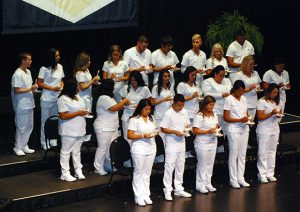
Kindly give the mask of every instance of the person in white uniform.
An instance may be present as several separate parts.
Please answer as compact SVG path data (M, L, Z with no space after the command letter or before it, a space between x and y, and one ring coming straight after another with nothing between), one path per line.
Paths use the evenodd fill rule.
M103 79L105 79L109 78L115 80L114 97L117 103L121 101L121 97L120 92L125 85L128 80L129 74L128 67L127 63L123 60L121 49L119 45L112 45L110 48L108 60L104 62L103 69L102 67L103 73Z
M129 71L139 71L142 75L144 82L145 80L146 85L149 85L148 74L152 72L152 66L150 65L151 57L151 52L148 48L147 50L148 44L148 39L146 36L142 35L138 38L136 46L132 47L128 49L124 52L124 60L127 64L129 67Z
M119 119L118 115L118 111L122 110L124 106L130 103L128 99L123 99L118 103L115 101L113 92L115 84L112 79L106 79L100 84L99 88L98 98L96 107L97 117L94 123L94 128L97 139L98 146L96 150L94 161L95 173L101 175L106 175L108 170L105 170L105 164L110 167L110 161L109 148L112 141L118 137Z
M200 97L202 93L200 89L198 84L196 82L196 76L197 72L195 67L191 66L188 66L185 71L184 73L182 82L179 83L177 87L177 92L178 94L182 94L184 96L185 100L184 108L187 110L189 119L191 123L195 115L199 110L199 97Z
M72 79L66 81L63 89L59 98L57 102L58 106L59 120L59 134L61 138L60 162L61 168L61 175L60 179L70 182L77 179L84 180L85 178L82 172L81 155L81 148L86 130L86 124L85 117L83 117L89 113L85 108L85 104L82 98L78 94L78 85L76 81ZM75 172L75 178L70 173L70 167L69 163L71 155Z
M60 58L60 51L54 48L50 48L48 58L48 63L40 68L38 77L37 82L39 87L43 89L41 97L40 105L41 109L41 133L40 137L41 147L45 150L50 147L46 145L45 138L44 126L47 119L51 116L58 114L57 107L57 100L60 93L63 87L63 83L64 73L63 68L61 64L59 64ZM50 146L57 146L57 140L50 140Z
M284 113L286 101L286 90L290 90L291 89L291 85L288 72L285 69L285 60L281 57L279 57L274 59L274 67L263 74L263 88L266 89L270 83L274 83L278 85L279 89L280 99L280 103L282 112Z
M211 182L211 178L213 173L213 169L216 152L217 146L217 139L216 135L218 127L218 119L213 111L216 101L211 95L206 95L200 105L199 112L195 115L193 123L193 132L196 136L194 143L195 150L197 155L196 182L196 190L202 193L215 192L216 188L212 186Z
M231 43L227 48L226 57L230 72L231 72L229 76L229 77L233 84L235 75L238 71L242 61L244 57L255 54L253 45L247 40L246 39L246 33L245 29L241 28L236 33L236 40Z
M224 58L224 52L223 48L220 43L215 43L212 48L210 57L206 62L206 73L209 74L211 73L212 69L219 65L223 66L226 72L227 70L228 72L228 66L226 58Z
M220 125L222 129L224 137L225 135L226 137L226 122L224 121L223 114L223 107L225 98L229 96L230 95L230 91L232 87L231 81L227 78L225 78L225 69L223 66L219 65L214 68L213 68L211 74L210 72L209 78L205 79L203 83L203 92L205 96L209 95L215 98L216 101L213 112L215 113L218 118L218 122Z
M266 90L264 96L258 101L257 106L257 115L259 122L256 130L257 134L258 144L258 158L257 162L258 174L258 180L263 183L268 183L268 181L274 182L278 180L274 176L275 165L276 159L276 154L279 137L280 130L279 125L279 118L282 113L280 105L279 87L275 83L271 83Z
M151 97L151 93L148 87L146 86L141 74L139 71L132 71L129 76L128 85L127 85L122 89L121 94L122 98L128 98L131 104L125 107L121 118L122 122L122 127L123 135L124 139L128 141L131 146L131 141L127 136L128 124L128 120L135 110L140 100L145 98L149 98Z
M149 99L141 99L136 109L131 117L130 116L128 127L128 138L133 141L131 148L131 153L134 169L133 174L132 185L134 193L135 201L139 206L144 206L147 204L152 204L152 200L150 198L150 178L153 164L156 152L156 145L154 137L156 134L156 127L154 117L150 115L151 111L151 103Z
M248 122L247 101L243 95L245 91L245 85L243 81L239 80L234 82L232 90L230 96L226 97L223 108L224 108L224 119L227 123L227 134L229 149L229 156L228 163L229 169L230 185L234 188L240 188L240 186L247 187L251 186L245 181L244 177L246 157L246 153L249 135L249 127L246 123Z
M153 86L157 85L159 73L165 70L169 70L171 78L170 79L171 84L174 86L175 82L174 76L174 72L179 71L180 71L180 68L176 67L176 66L179 62L178 58L176 54L176 53L171 50L174 46L174 42L172 37L168 35L165 35L161 37L160 43L161 47L153 52L152 53L151 60L151 64L153 67L153 73L154 71L153 80Z
M160 124L161 130L165 135L165 160L163 181L164 187L164 191L165 199L169 201L173 200L171 193L173 190L172 184L173 172L175 172L174 183L175 190L174 195L178 196L187 197L191 197L190 193L184 191L184 187L182 186L185 163L185 140L184 133L186 128L190 126L190 121L187 112L184 108L185 100L184 96L181 94L175 94L172 106L164 115L162 120Z
M245 92L243 95L246 97L247 101L248 112L252 118L251 117L251 121L253 121L255 117L256 113L256 106L258 99L257 95L257 91L261 91L260 87L261 79L257 71L253 70L254 64L254 57L250 55L249 55L245 57L244 58L240 67L240 72L236 73L235 77L233 81L240 80L244 81L245 87Z
M13 149L14 153L18 156L23 156L27 153L33 153L36 152L28 147L28 143L31 133L33 129L34 122L33 115L35 106L34 99L32 91L36 90L38 87L38 85L33 83L30 70L28 69L32 62L32 58L30 53L25 52L19 54L20 65L15 71L12 77L11 82L11 94L14 112L15 112L15 124L16 128L15 135L15 146Z
M194 34L192 37L192 49L191 49L184 54L181 63L181 72L184 73L184 72L188 66L192 66L196 68L197 75L196 76L196 81L198 85L198 86L202 86L203 78L202 74L203 75L206 75L205 68L206 59L207 59L205 52L203 52L200 48L203 42L202 39L201 35L197 34Z

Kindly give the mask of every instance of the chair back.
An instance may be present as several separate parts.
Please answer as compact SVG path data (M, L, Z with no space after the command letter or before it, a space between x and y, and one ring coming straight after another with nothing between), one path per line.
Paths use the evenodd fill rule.
M50 116L46 121L44 127L45 136L45 140L54 139L60 139L60 136L58 132L58 122L59 118L58 115L53 115L55 116Z
M123 163L128 160L131 159L130 147L128 142L121 136L120 136L112 142L110 146L110 152L111 162L114 167L118 169L124 167Z
M164 155L165 153L164 144L162 139L160 135L156 135L155 138L156 147L157 151L156 152L156 156L162 155L162 154Z

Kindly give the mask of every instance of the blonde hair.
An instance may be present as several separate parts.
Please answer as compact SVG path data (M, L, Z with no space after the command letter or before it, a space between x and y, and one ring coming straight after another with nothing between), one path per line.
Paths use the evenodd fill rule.
M224 52L223 48L220 43L215 43L212 48L211 53L211 58L214 58L214 52L218 50L220 50L222 54L222 58L224 54Z
M202 41L201 35L199 34L194 34L192 37L192 41L197 39L201 39Z
M241 72L244 73L246 67L251 60L255 61L254 60L254 57L251 55L247 55L249 56L244 57L240 66L240 67L239 71L243 71Z

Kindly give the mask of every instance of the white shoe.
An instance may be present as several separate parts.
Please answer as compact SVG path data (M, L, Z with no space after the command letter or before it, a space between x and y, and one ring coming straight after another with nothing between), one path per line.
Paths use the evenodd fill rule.
M170 201L174 200L173 199L171 195L171 192L166 192L164 193L165 199L165 200Z
M93 172L101 176L109 174L105 171L103 170L102 170L96 170Z
M189 193L184 191L180 191L178 192L174 192L174 195L178 196L187 197L185 198L190 198L192 195Z
M271 182L276 182L277 180L278 179L273 176L271 176L266 178Z
M23 150L15 148L13 148L14 153L18 156L25 156L25 154Z
M35 150L31 149L27 146L23 148L23 152L26 153L27 153L31 154L35 152Z
M61 175L60 179L65 181L72 182L76 180L76 178L71 175Z
M146 206L146 204L144 200L142 199L139 199L135 200L135 201L138 206Z
M262 183L268 183L268 182L267 178L263 177L264 178L258 178L258 181Z
M207 194L209 191L204 187L200 188L196 188L197 191L203 194Z
M83 180L87 178L83 175L81 168L80 170L77 170L75 174L75 177L79 180Z
M217 189L210 184L208 185L206 185L205 188L210 192L215 192Z
M250 187L250 184L245 181L241 181L239 182L238 182L240 186L245 187Z
M238 189L240 188L240 185L239 184L235 182L236 183L230 183L230 184L233 188Z
M151 197L148 197L144 199L144 202L148 205L152 205L153 203L151 199L149 198Z

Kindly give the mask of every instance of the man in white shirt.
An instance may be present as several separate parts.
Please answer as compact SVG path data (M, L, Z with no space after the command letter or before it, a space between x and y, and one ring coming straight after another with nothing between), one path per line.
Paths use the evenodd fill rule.
M242 28L237 31L236 36L236 40L231 43L228 47L226 54L226 57L229 68L231 73L230 72L229 79L230 79L233 84L235 75L239 70L239 68L242 62L243 58L249 55L253 55L255 54L253 45L247 40L246 39L246 31Z
M15 142L15 146L13 150L17 156L23 156L27 153L33 153L36 152L28 147L28 143L31 133L33 129L34 122L33 115L35 105L32 91L38 88L37 84L32 85L33 82L29 68L32 62L32 58L30 53L22 53L19 55L20 65L16 70L12 77L11 84L12 88L11 93L13 106L15 113L15 123L16 127Z
M172 186L172 180L173 172L175 171L174 185L175 189L173 194L177 196L187 197L191 197L191 193L185 192L183 186L182 187L185 162L185 139L184 134L185 130L190 124L190 122L186 110L183 108L185 100L183 94L175 94L172 106L164 115L162 120L160 124L161 130L165 135L165 167L163 180L164 188L165 199L171 202L172 198L171 193L173 189Z
M148 40L146 36L142 35L138 39L136 46L130 48L125 51L123 57L124 61L126 62L129 67L129 71L140 71L147 86L148 84L149 86L148 74L153 71L151 65L150 67L151 56L151 52L148 48L147 50L148 44Z

